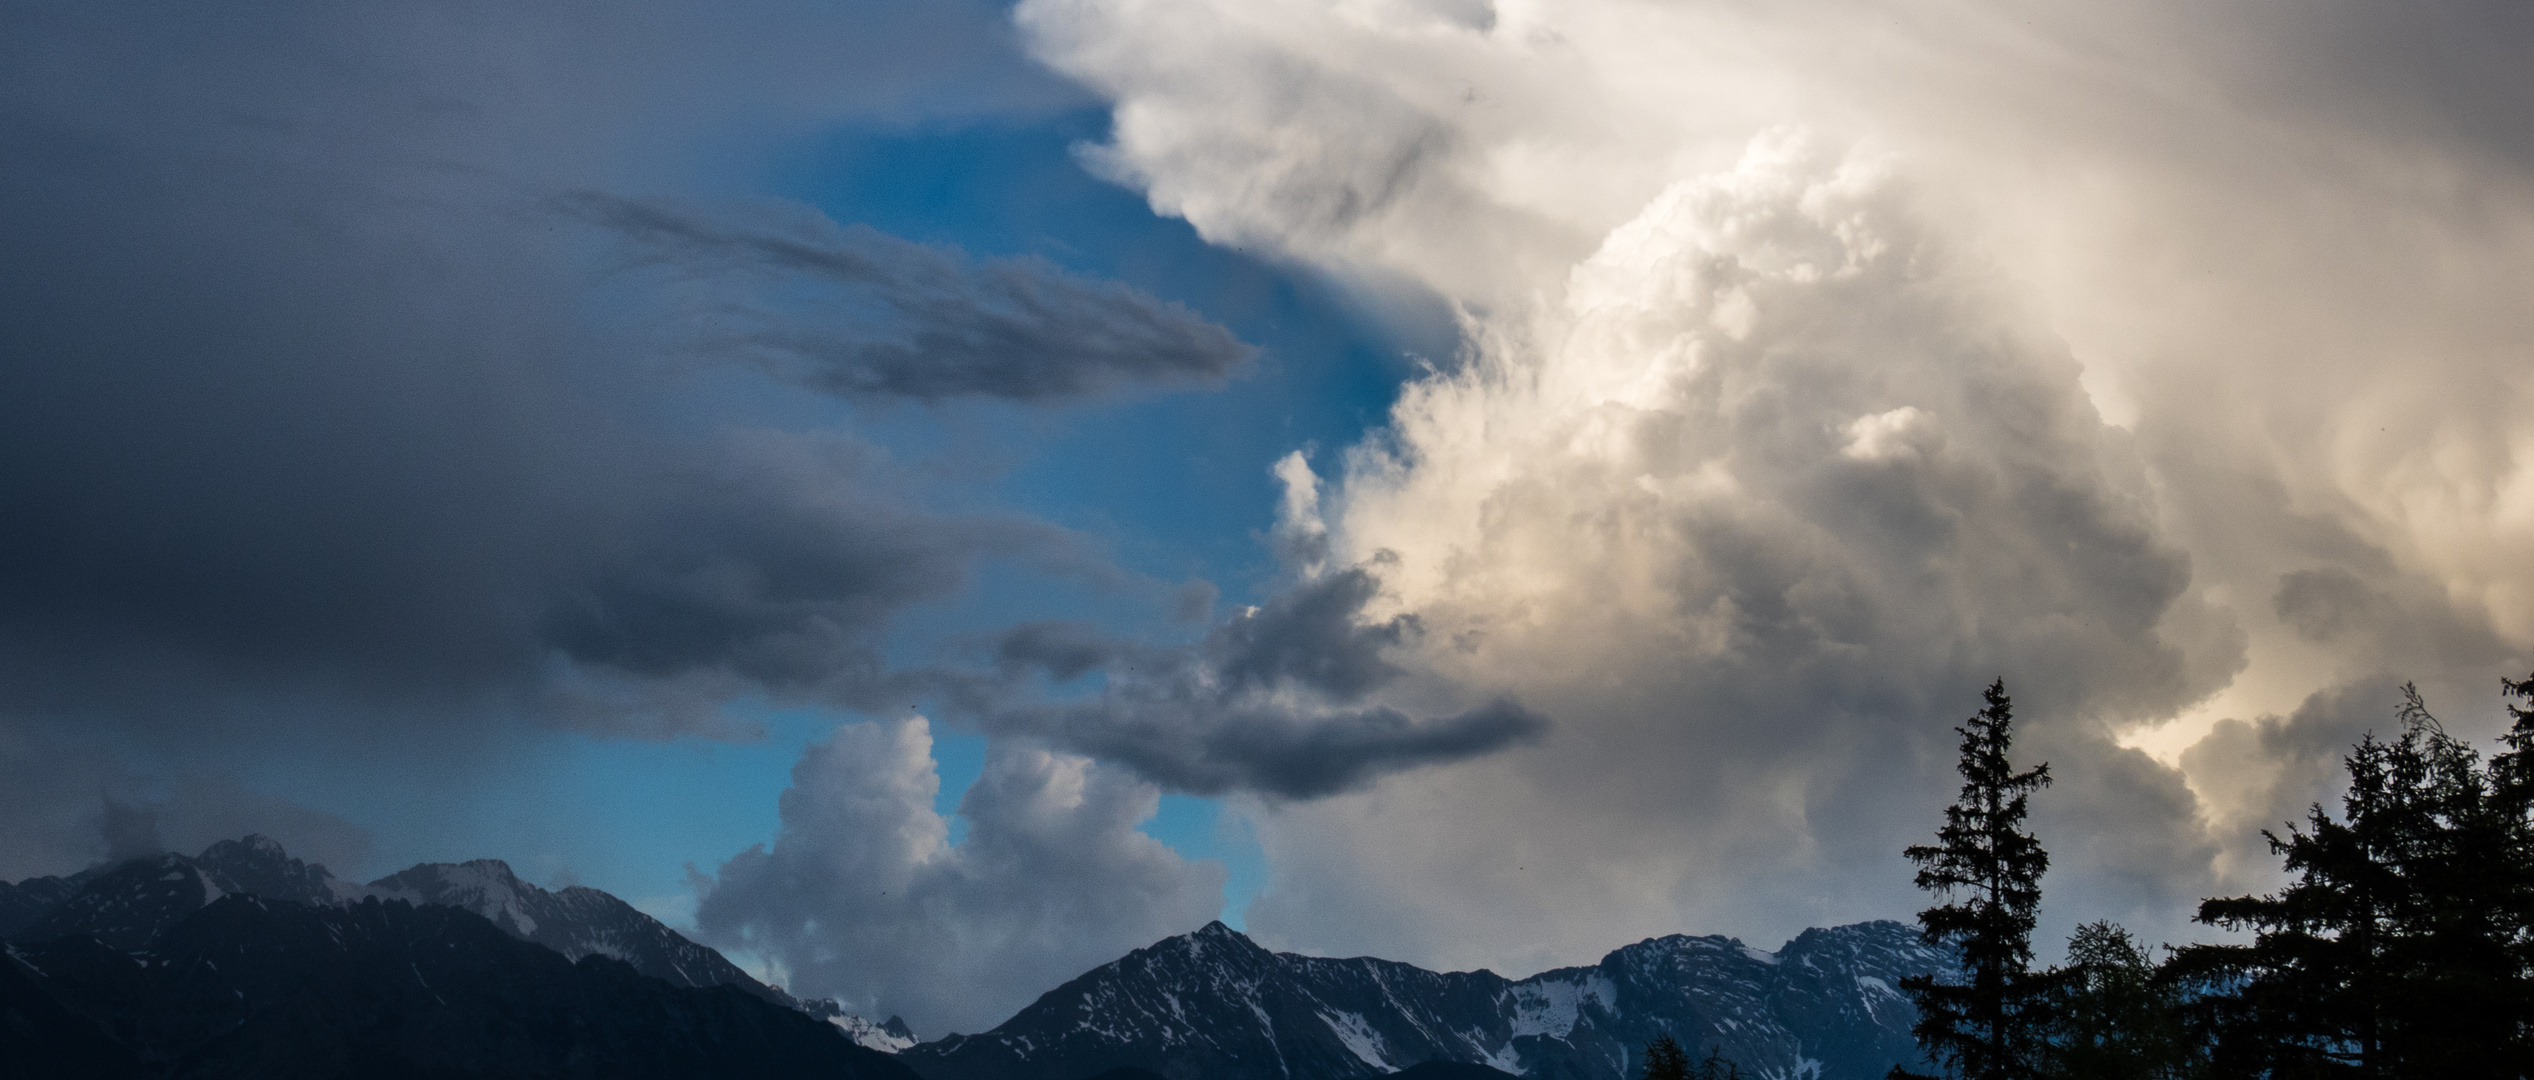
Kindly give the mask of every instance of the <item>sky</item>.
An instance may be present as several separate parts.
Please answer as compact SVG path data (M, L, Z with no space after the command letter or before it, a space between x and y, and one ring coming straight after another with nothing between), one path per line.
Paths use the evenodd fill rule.
M1955 790L1953 729L2000 677L2017 704L2019 755L2053 767L2032 824L2052 856L2040 937L2101 917L2179 943L2198 900L2277 881L2260 833L2335 797L2339 755L2415 681L2452 732L2485 741L2503 726L2498 679L2534 670L2534 28L2523 4L1625 0L1087 0L424 3L0 4L0 817L0 880L261 831L348 878L490 856L542 884L604 887L805 994L940 1033L982 1030L1080 970L1220 917L1276 948L1525 975L1662 933L1725 933L1755 944L1922 907L1899 849L1929 836Z

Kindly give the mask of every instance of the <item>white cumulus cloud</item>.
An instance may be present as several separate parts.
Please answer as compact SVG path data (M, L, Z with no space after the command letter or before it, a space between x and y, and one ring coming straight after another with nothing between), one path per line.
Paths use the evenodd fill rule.
M850 724L805 752L781 801L782 832L771 846L759 845L728 860L704 886L695 920L708 942L750 951L776 967L797 995L834 998L873 1018L902 1014L924 1038L986 1030L1058 983L1138 946L1203 925L1222 908L1225 871L1219 863L1186 860L1137 828L1157 811L1159 789L1083 758L1000 742L958 807L967 835L953 845L949 821L932 808L940 787L928 721L912 719Z
M1255 807L1275 875L1250 922L1282 943L1459 965L1571 962L1633 935L1688 929L1771 939L1807 923L1902 914L1918 905L1897 848L1926 834L1953 788L1951 727L2002 674L2026 719L2024 752L2061 776L2038 810L2055 862L2050 926L2106 915L2175 937L2198 895L2260 883L2256 822L2328 787L2331 754L2387 677L2419 678L2466 733L2490 730L2492 677L2523 670L2534 639L2533 309L2521 297L2534 268L2534 87L2516 61L2534 22L2481 4L2433 4L2396 18L2368 5L1873 4L1420 3L1415 0L1026 0L1017 17L1040 57L1114 101L1116 128L1091 160L1218 242L1265 245L1361 286L1437 293L1465 314L1466 356L1405 388L1390 422L1315 493L1329 561L1380 577L1369 620L1413 618L1424 631L1391 658L1420 677L1518 697L1554 724L1540 748L1412 774L1320 803Z

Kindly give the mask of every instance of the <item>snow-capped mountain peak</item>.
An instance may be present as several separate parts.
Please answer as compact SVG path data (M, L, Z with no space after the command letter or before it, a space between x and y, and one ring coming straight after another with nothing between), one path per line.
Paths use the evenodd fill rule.
M517 937L537 941L538 921L531 909L547 906L529 899L531 895L545 892L519 879L504 860L478 859L460 863L424 863L370 883L367 891L382 898L402 899L419 904L440 904L470 909Z
M786 993L756 981L717 951L696 943L611 894L579 885L552 892L523 880L501 859L482 859L459 863L424 863L370 883L369 892L380 897L459 907L478 913L513 936L546 946L575 960L595 954L629 963L640 973L684 986L732 985L754 996L820 1015Z
M875 1024L867 1019L847 1011L836 1000L823 998L797 1002L796 1007L813 1016L827 1020L855 1042L867 1048L893 1054L917 1045L917 1040L912 1030L901 1017L893 1015L883 1022Z

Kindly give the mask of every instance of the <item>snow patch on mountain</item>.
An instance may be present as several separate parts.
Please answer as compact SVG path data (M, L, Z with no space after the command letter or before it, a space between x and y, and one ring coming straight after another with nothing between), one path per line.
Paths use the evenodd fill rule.
M901 1017L891 1016L885 1023L876 1024L860 1016L844 1012L838 1006L837 1011L825 1018L859 1045L886 1053L897 1053L915 1045L917 1041ZM825 1004L834 1005L831 999Z
M511 937L545 946L575 961L594 954L622 961L644 975L685 987L733 986L752 996L829 1020L874 1049L903 1049L916 1041L900 1020L875 1025L828 1002L823 1012L749 976L717 951L692 941L609 893L577 886L551 892L521 879L501 860L421 864L361 887L335 878L324 866L291 858L279 844L259 834L213 844L197 856L170 854L94 868L68 878L40 878L0 887L0 931L14 940L40 941L80 933L121 952L139 951L174 923L228 895L243 895L313 907L338 908L370 897L465 909L485 918Z
M507 864L497 859L480 859L457 864L422 864L371 883L370 891L381 898L406 900L418 904L443 904L475 911L516 937L535 941L539 924L522 894L533 887L518 879Z
M1511 1036L1542 1036L1562 1039L1571 1032L1579 1018L1581 1008L1587 1000L1610 1010L1617 997L1614 985L1608 977L1596 971L1570 971L1546 973L1510 987L1514 1006L1511 1021Z
M1519 1052L1509 1041L1502 1048L1492 1051L1477 1062L1499 1071L1518 1076L1523 1075L1527 1072Z
M1396 1069L1383 1051L1380 1036L1367 1025L1365 1017L1357 1013L1341 1011L1321 1014L1322 1018L1345 1047L1362 1061L1380 1071L1388 1072Z
M1903 976L1951 971L1951 963L1898 923L1880 922L1806 932L1773 953L1726 937L1665 936L1617 949L1592 966L1554 970L1515 982L1489 972L1438 973L1376 958L1330 959L1269 952L1220 923L1134 952L1058 988L991 1032L917 1045L902 1053L929 1080L1032 1080L1099 1073L1126 1064L1173 1077L1215 1080L1368 1080L1425 1061L1472 1062L1511 1073L1568 1080L1629 1080L1646 1041L1665 1033L1696 1049L1716 1048L1751 1075L1780 1080L1879 1080L1893 1064L1917 1061L1909 1003L1890 989Z

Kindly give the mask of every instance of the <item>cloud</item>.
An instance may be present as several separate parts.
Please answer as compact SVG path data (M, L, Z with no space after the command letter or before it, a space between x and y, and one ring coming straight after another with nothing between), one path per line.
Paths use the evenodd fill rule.
M1084 625L1029 623L1004 634L995 649L999 678L937 676L953 716L993 734L1037 739L1128 768L1170 790L1206 795L1245 793L1280 799L1312 799L1366 786L1385 774L1469 760L1541 740L1551 722L1508 695L1419 720L1379 697L1400 687L1405 673L1387 655L1422 636L1415 617L1366 618L1366 608L1378 600L1379 580L1371 569L1356 567L1296 581L1263 605L1239 611L1188 646L1156 645L1110 637ZM1063 686L1097 673L1097 690L1067 695Z
M425 5L283 4L248 20L205 9L145 16L108 7L12 10L0 127L18 178L0 198L0 351L0 676L16 723L218 740L291 728L454 727L545 720L602 732L730 734L719 707L736 695L849 704L882 666L875 643L899 611L954 591L981 557L1111 577L1059 530L948 505L958 502L853 434L773 431L698 389L698 373L620 306L626 281L596 256L614 245L753 311L748 336L818 386L893 400L965 395L1021 399L1220 379L1248 350L1188 309L1027 260L973 260L793 210L756 215L606 193L690 173L699 139L728 137L734 112L777 126L1065 103L1073 92L1018 67L993 6L863 4L828 14L777 4L702 14L575 7L477 11ZM804 282L866 292L879 305L765 304Z
M233 776L184 773L165 785L163 797L143 795L127 800L108 793L102 797L97 830L103 841L103 861L109 863L152 857L167 851L195 853L219 842L256 834L292 837L303 858L356 878L366 869L373 847L369 832L337 816L244 788ZM137 787L132 777L124 786Z
M2043 799L2063 821L2106 823L2055 834L2077 886L2117 913L2185 900L2210 881L2212 857L2182 777L2111 741L2118 722L2167 715L2221 685L2234 666L2228 638L2184 638L2170 623L2189 602L2185 558L2158 540L2123 440L2094 417L2065 350L2021 322L1970 263L1927 234L1906 186L1881 163L1780 136L1759 140L1734 169L1674 185L1573 271L1562 304L1513 340L1408 389L1387 439L1355 453L1331 528L1338 552L1389 551L1381 581L1426 631L1416 659L1461 684L1518 694L1561 719L1561 736L1536 753L1383 797L1265 815L1267 832L1354 852L1326 873L1394 868L1368 922L1461 962L1521 963L1523 948L1586 949L1591 941L1720 919L1760 935L1910 904L1898 848L1925 831L1951 787L1948 731L1987 677L2004 672L2026 722L2025 754L2081 778ZM1321 893L1281 894L1282 880L1251 915L1262 930L1332 951L1364 945ZM1520 867L1504 898L1420 932L1404 910L1508 859ZM1552 911L1571 913L1548 931L1515 929ZM1500 936L1514 948L1453 945Z
M1149 4L1131 0L1028 0L1016 16L1040 56L1114 102L1115 130L1094 158L1212 240L1264 246L1367 284L1431 290L1464 311L1468 354L1407 388L1391 419L1319 496L1331 565L1380 565L1378 619L1413 616L1423 632L1384 655L1416 682L1511 693L1559 721L1544 746L1305 805L1254 808L1277 877L1249 921L1285 944L1519 969L1682 928L1757 936L1917 907L1897 847L1922 838L1952 787L1947 729L1998 673L2016 694L2029 750L2064 779L2038 803L2054 853L2051 923L2109 914L2177 939L2195 897L2252 880L2259 843L2225 793L2275 766L2305 776L2305 752L2221 718L2289 714L2309 695L2384 671L2477 690L2534 647L2522 354L2534 322L2516 287L2534 268L2534 185L2521 128L2534 94L2509 56L2522 16L2463 2L2389 16L2359 3L2283 12L2177 4L1875 9L1837 0L1767 6L1496 3L1484 20L1442 3Z
M1537 740L1549 722L1506 696L1464 713L1420 721L1387 707L1309 715L1273 707L1246 709L1188 702L1166 688L1125 694L1088 706L1038 706L997 715L989 721L991 731L1028 733L1123 765L1174 790L1204 795L1242 792L1305 800L1364 786L1380 776L1412 768L1464 761Z
M170 851L199 852L215 843L257 833L271 837L304 860L322 865L346 879L360 880L371 868L376 845L369 831L337 815L248 788L234 776L188 772L174 777L163 800L153 807L158 829Z
M1319 480L1302 452L1295 451L1278 460L1272 471L1284 490L1284 500L1279 509L1272 538L1281 563L1306 576L1318 575L1324 568L1328 557L1328 528L1322 517Z
M2272 607L2282 622L2310 641L2327 642L2367 622L2375 621L2385 600L2362 580L2344 568L2328 568L2294 571L2281 576L2279 588L2272 598Z
M2249 720L2225 718L2184 753L2183 767L2193 776L2224 779L2204 789L2201 797L2212 817L2239 832L2281 831L2291 823L2302 825L2307 808L2318 805L2338 814L2340 792L2346 780L2342 761L2359 737L2368 732L2394 733L2399 683L2389 676L2380 675L2318 690L2287 716L2265 715ZM2268 864L2267 851L2250 859L2257 864Z
M0 202L0 725L2 874L68 872L100 856L101 792L181 849L259 830L350 875L369 857L368 836L340 819L217 776L223 768L306 783L393 835L411 807L364 804L358 775L483 777L537 728L648 738L749 736L732 702L855 707L885 681L884 638L907 609L955 594L982 561L1111 586L1123 576L1070 533L984 508L938 459L910 464L850 429L866 416L741 367L749 361L865 405L964 398L1022 401L1221 382L1249 350L1189 309L1032 260L977 259L834 223L807 210L620 193L718 192L752 153L851 123L917 124L1078 108L1082 93L1020 58L998 2L480 5L278 2L254 13L123 4L10 6L0 17L0 138L13 174ZM746 349L695 355L743 313Z
M1187 308L1118 284L1085 279L1036 258L971 260L955 252L911 243L862 227L843 227L807 208L767 207L743 220L715 220L677 203L578 192L559 201L565 213L598 224L624 239L635 265L668 278L708 309L682 318L713 325L686 347L698 355L750 357L779 376L817 390L847 396L895 396L928 401L970 395L1025 400L1079 397L1127 386L1215 385L1255 351ZM814 294L768 298L805 283L816 287Z
M1002 555L1054 569L1082 559L1068 536L1037 522L930 514L891 489L883 454L845 436L755 432L733 437L724 453L667 473L668 496L638 508L610 546L593 552L550 587L536 631L538 644L561 666L540 689L540 702L561 716L599 729L657 733L716 730L721 704L743 694L868 708L887 679L880 636L899 610L955 591L980 556Z
M804 753L781 800L782 832L775 841L730 858L703 887L696 923L712 944L751 951L778 964L796 994L834 997L867 1016L902 1015L926 1038L990 1028L1053 985L1155 939L1199 927L1222 907L1225 872L1216 862L1188 862L1136 828L1157 811L1156 788L1081 757L999 742L957 811L968 827L962 842L950 843L950 823L932 809L939 785L925 719L847 725Z
M12 824L0 838L0 881L71 872L103 861L166 850L196 852L216 841L262 831L348 878L366 869L374 850L371 833L341 817L253 787L236 776L199 767L153 768L127 761L86 733L66 732L42 723L0 721L0 816Z
M152 857L163 852L165 847L160 838L155 813L149 808L120 801L109 796L103 800L100 831L105 842L107 862L115 862Z

